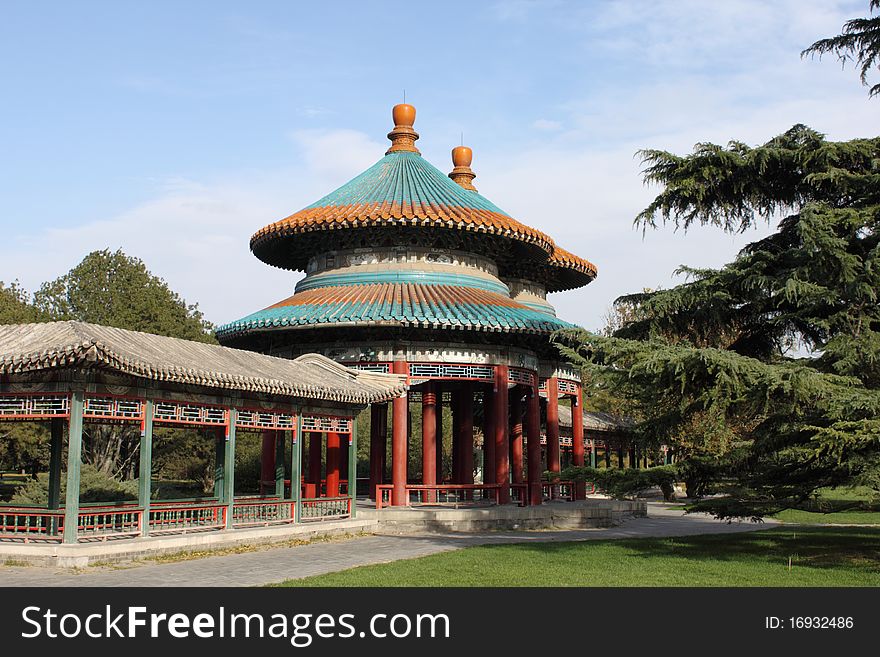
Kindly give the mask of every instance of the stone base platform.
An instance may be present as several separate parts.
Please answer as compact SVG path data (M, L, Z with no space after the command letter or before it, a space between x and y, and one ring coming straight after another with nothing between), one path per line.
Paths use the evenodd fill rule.
M576 529L610 527L628 517L647 516L647 503L643 501L621 501L602 499L589 499L581 502L550 502L537 507L493 506L482 508L450 508L446 507L390 508L379 510L359 504L356 518L315 523L195 533L73 544L0 542L0 564L23 564L67 568L82 568L90 565L129 561L167 555L214 551L247 546L259 546L326 537L365 534L410 534L438 532L477 532L499 530Z
M369 509L359 510L359 518L376 518L378 522L377 533L392 534L406 534L432 532L473 532L505 530L577 529L609 527L617 524L627 517L643 517L647 515L647 503L641 500L623 501L604 499L589 499L581 502L550 502L534 507L502 506L490 506L483 508L464 508L432 507Z
M300 540L305 541L322 537L375 533L377 522L373 519L359 518L317 523L263 527L222 531L211 531L140 538L111 540L72 544L65 544L0 542L0 563L78 568L96 564L121 562L167 555L214 551L247 546L258 546Z

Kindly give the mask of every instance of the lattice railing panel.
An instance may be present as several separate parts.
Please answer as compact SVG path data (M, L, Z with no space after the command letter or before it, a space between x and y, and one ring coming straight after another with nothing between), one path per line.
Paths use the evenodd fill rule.
M295 428L296 424L296 415L272 412L251 410L239 410L236 421L236 426L240 428L251 429L284 430L291 430Z
M34 419L60 417L68 417L70 410L70 398L66 395L0 395L0 417L7 419Z
M351 499L348 497L339 497L335 498L325 498L303 499L301 503L301 522L317 521L329 519L338 519L350 517L351 513Z
M192 424L218 426L226 424L227 420L227 409L220 407L216 407L164 401L154 403L154 422Z
M380 373L390 373L390 365L387 363L345 363L346 367L357 370Z
M302 418L302 431L309 431L343 433L351 433L352 423L351 419L347 418L327 416L305 415Z
M518 368L510 368L508 378L509 382L531 386L535 384L535 374L530 371Z
M492 381L494 377L494 370L493 366L457 364L413 363L408 367L411 378L426 379L479 380Z
M85 418L124 421L139 421L143 419L144 413L144 404L142 400L108 397L86 397L84 401L83 414Z
M569 394L573 395L577 394L579 388L579 384L577 382L565 379L558 379L558 389L560 393Z

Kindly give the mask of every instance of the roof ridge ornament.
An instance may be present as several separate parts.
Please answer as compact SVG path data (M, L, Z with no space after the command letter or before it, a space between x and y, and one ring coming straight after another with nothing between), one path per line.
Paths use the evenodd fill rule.
M464 145L460 145L452 149L452 157L454 168L448 175L453 181L463 188L471 191L478 192L472 182L476 175L470 167L472 160L472 149Z
M412 128L416 117L416 111L415 107L409 104L403 103L394 106L392 110L392 115L395 125L391 132L387 135L392 143L391 147L386 151L386 155L395 152L411 152L421 154L415 145L415 141L419 138L419 134Z

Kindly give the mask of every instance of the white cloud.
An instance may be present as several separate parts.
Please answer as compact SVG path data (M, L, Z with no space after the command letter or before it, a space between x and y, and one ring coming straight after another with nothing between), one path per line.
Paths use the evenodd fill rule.
M163 181L158 197L115 216L70 228L51 228L3 240L0 247L4 279L18 278L27 289L34 290L43 282L64 274L92 250L121 248L127 254L141 258L152 272L165 280L190 303L198 302L207 319L219 324L237 319L289 296L301 274L276 269L259 261L248 251L249 238L256 230L311 203L380 158L384 150L362 133L348 130L299 132L292 135L298 151L291 159L302 164L284 170L243 174L234 180L194 181L177 178Z
M536 129L540 131L556 131L562 129L562 124L558 121L550 120L541 118L543 119L538 119L533 122L532 126Z

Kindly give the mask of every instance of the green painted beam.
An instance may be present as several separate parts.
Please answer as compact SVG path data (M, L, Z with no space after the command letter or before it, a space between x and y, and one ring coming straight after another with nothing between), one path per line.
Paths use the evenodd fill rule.
M78 538L79 499L82 447L83 414L84 392L76 391L71 394L68 439L68 454L67 477L63 539L63 543L76 543Z
M153 408L153 401L148 399L144 406L145 419L143 432L140 439L139 486L138 498L142 513L141 536L148 536L149 530L152 469Z
M226 524L226 529L231 529L233 525L233 511L234 499L235 455L236 432L237 410L233 408L229 410L229 419L228 434L225 443L224 486L225 490L224 503L227 507Z
M302 430L302 421L301 412L297 411L297 425L293 436L291 462L291 499L296 501L295 510L295 522L301 522L302 516L302 504L301 485L300 487L302 452L304 442Z
M348 482L351 510L351 519L356 516L357 471L357 415L351 418L352 425L351 429L349 449Z

